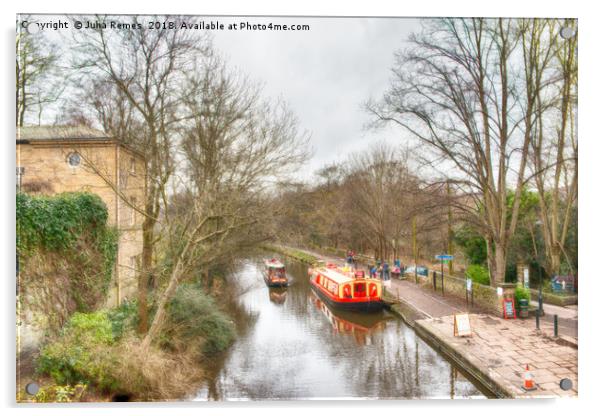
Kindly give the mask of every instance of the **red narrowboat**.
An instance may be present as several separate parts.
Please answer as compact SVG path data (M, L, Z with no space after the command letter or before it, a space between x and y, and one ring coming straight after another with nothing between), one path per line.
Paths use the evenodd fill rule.
M264 280L269 287L286 287L288 284L288 278L287 278L284 264L274 258L264 261L265 265L265 269L263 273Z
M343 309L369 312L381 310L384 305L382 298L382 288L380 280L365 277L364 271L348 271L338 268L336 265L330 264L329 265L309 270L310 278L310 284L319 297L326 303L331 306Z

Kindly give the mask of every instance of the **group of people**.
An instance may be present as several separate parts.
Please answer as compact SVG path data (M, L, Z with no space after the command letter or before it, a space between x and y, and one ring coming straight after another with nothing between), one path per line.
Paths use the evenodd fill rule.
M403 267L399 259L395 259L393 269L392 271L389 264L386 260L381 262L381 260L377 259L375 264L369 267L369 273L371 278L375 278L380 277L381 280L387 281L391 279L391 273L401 275L403 272ZM346 262L350 267L355 268L356 266L356 253L351 249L346 252Z

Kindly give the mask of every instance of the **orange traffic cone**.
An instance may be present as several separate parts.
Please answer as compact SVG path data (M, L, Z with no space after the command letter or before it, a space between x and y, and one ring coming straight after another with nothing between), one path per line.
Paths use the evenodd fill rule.
M524 381L523 385L523 389L529 391L534 390L536 389L534 381L533 376L529 368L529 367L528 363L526 366L524 375L523 380Z

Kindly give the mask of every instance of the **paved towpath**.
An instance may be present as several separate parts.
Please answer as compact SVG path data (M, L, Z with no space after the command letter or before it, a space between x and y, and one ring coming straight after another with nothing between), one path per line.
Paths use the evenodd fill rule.
M453 327L453 316L416 320L415 325L416 330L427 338L431 338L438 346L492 390L505 397L577 397L578 388L577 359L578 353L576 348L559 344L558 340L532 328L522 325L517 321L511 321L484 314L470 314L472 337L455 337ZM535 391L526 391L522 389L524 372L528 363L536 386ZM561 379L569 379L572 383L572 387L566 391L560 388Z

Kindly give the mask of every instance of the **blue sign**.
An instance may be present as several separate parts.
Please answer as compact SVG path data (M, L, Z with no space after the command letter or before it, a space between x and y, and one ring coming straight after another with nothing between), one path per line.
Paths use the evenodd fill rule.
M454 256L453 255L445 254L439 254L441 255L437 255L434 257L438 260L446 260L450 261L453 260Z

